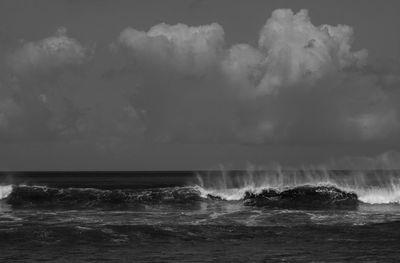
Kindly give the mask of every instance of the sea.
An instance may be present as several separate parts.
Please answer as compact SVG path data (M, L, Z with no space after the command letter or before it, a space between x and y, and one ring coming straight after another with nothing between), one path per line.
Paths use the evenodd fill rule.
M272 170L226 171L79 172L5 172L0 174L0 262L400 262L400 170L368 170L277 169Z

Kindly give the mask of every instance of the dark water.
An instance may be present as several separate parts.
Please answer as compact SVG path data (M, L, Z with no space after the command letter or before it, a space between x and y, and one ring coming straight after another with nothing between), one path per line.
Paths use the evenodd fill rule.
M45 184L45 179L37 174L34 179L28 176L10 179L14 186L3 184L0 193L3 198L0 202L0 262L209 262L398 262L400 258L400 208L399 175L396 171L388 172L360 173L350 172L340 173L314 172L303 173L226 174L194 176L187 174L157 181L153 175L120 177L118 182L105 183L103 176L82 176L81 181L74 177L60 177L59 185L55 177L50 179L47 187L39 186ZM66 178L74 178L75 185L71 186ZM19 181L23 177L26 184L24 186Z

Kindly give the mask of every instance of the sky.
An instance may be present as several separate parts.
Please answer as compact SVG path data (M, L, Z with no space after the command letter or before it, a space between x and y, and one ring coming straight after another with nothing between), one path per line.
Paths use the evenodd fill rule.
M178 0L161 1L149 0L122 1L90 0L1 0L0 5L0 170L14 171L47 170L185 170L214 169L222 166L232 169L244 169L249 166L265 167L278 164L293 167L325 164L337 168L360 165L364 168L382 167L389 163L397 168L400 146L400 34L398 29L400 4L397 0L378 1L374 0L335 1L319 0L276 1Z

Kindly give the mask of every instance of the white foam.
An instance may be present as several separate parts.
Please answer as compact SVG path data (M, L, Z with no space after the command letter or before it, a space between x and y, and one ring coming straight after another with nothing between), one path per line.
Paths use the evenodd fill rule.
M0 200L3 199L7 198L11 193L13 189L12 185L0 185Z
M197 175L197 189L203 198L209 195L219 197L225 200L239 200L243 198L246 192L258 193L265 189L271 188L277 190L304 185L329 185L334 186L344 191L356 193L360 201L371 204L400 204L400 175L397 171L383 173L375 172L377 173L354 171L346 175L336 175L328 171L318 170L300 171L302 172L294 175L292 171L288 173L282 170L278 170L263 173L248 171L238 176L232 176L224 170L217 174Z
M363 189L356 191L360 201L370 204L400 204L400 189L392 188L393 189L378 188L375 188L371 189Z

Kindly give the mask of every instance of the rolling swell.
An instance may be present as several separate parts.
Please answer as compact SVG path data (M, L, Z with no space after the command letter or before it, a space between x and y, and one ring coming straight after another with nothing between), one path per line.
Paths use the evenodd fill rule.
M12 192L5 198L7 203L16 206L44 206L48 205L61 206L93 207L107 205L111 206L116 205L143 204L159 204L182 203L188 203L201 200L200 194L196 189L189 187L148 189L140 191L136 190L106 190L91 188L52 188L40 186L13 186Z

